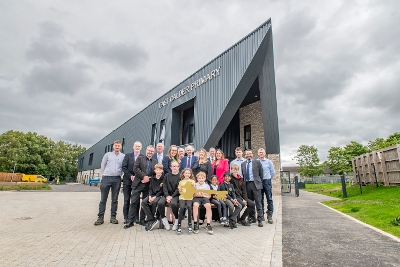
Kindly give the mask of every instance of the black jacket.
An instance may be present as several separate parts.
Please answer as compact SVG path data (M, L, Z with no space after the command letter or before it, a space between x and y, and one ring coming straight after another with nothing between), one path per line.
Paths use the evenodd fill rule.
M247 193L246 184L243 178L238 174L238 178L235 178L231 173L231 184L234 186L235 190L236 197L240 197L238 198L243 199L246 201L248 200Z
M193 164L192 168L193 174L196 178L196 175L200 172L204 172L206 175L206 179L209 184L211 184L212 168L211 164L208 160L206 163L200 164L199 165L199 161L197 161Z
M149 196L152 197L154 196L159 197L164 195L163 188L162 189L164 179L164 175L163 175L158 179L157 180L156 175L153 175L149 183Z
M164 177L163 188L164 195L165 197L170 196L175 197L180 195L178 190L178 186L180 181L180 174L177 174L175 175L171 173L167 173Z
M147 161L146 163L147 157L145 156L139 156L136 161L134 166L133 170L135 174L135 178L133 182L132 183L132 188L136 188L139 183L141 183L141 179L142 181L145 175L146 177L146 171ZM151 171L149 175L150 177L154 175L155 175L154 168L154 166L158 163L157 159L152 158L150 159L151 161Z
M219 187L218 191L228 191L227 198L227 199L231 200L229 199L236 199L236 195L234 186L230 183L229 184L225 182L223 182Z
M126 153L122 164L122 170L124 174L123 179L123 185L128 185L128 186L132 185L131 176L135 176L135 171L134 173L133 168L135 163L134 158L134 152L130 153ZM139 154L139 156L144 156L141 154Z

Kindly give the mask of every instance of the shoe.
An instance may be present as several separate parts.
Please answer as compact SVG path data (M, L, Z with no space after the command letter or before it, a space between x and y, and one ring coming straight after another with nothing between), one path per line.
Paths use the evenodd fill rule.
M220 220L220 224L222 225L226 224L225 223L224 217L221 217Z
M213 232L212 228L210 224L209 223L206 227L206 228L208 232L208 233L212 235L213 233Z
M232 222L232 226L233 228L237 228L237 224L236 221L233 220Z
M98 218L96 222L93 224L96 226L100 225L104 223L104 216L98 216Z
M250 224L248 220L247 222L244 218L243 220L240 220L239 223L244 226L250 226Z
M170 230L170 225L167 218L165 217L161 219L163 220L162 221L163 225L166 230Z
M111 216L110 221L110 223L114 224L118 224L118 221L115 216Z
M253 223L257 222L255 218L249 218L248 221L250 224Z
M261 220L259 221L258 222L258 227L263 227L263 224Z
M124 224L127 224L128 219L126 218L124 218Z
M150 223L150 221L146 223L145 227L145 231L149 231L151 221Z
M133 222L128 222L124 227L124 229L127 229L135 225L134 224Z
M192 229L192 225L190 222L188 225L188 231L190 234L193 230Z
M146 225L146 221L144 219L140 219L138 224L144 226Z
M176 230L178 234L181 234L182 233L181 224L179 224L178 223L177 228Z
M155 220L149 221L148 224L148 231L151 231L155 228L159 221L157 219Z
M267 213L267 220L269 224L273 224L273 220L272 217L273 213L274 212L270 211L265 212Z
M172 228L173 231L177 230L178 224L178 220L175 220L175 222Z
M235 228L233 227L233 223L234 221L230 219L228 225L229 223L228 227L231 229Z
M193 232L196 234L200 233L199 232L199 225L196 221L194 224L194 227Z

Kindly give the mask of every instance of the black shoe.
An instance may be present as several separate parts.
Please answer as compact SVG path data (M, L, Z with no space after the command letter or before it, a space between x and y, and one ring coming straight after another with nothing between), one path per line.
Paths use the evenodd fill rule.
M233 228L237 228L237 224L236 221L232 221L232 224Z
M158 223L158 221L156 218L155 220L149 221L147 225L148 225L148 231L150 231L154 229Z
M270 211L265 212L267 213L267 220L269 224L273 224L273 220L272 217L273 213L274 212Z
M194 226L193 233L198 234L199 232L199 225L196 221L194 224Z
M138 224L144 226L146 225L146 221L144 219L140 219Z
M257 222L255 218L249 218L248 221L250 224L253 223Z
M250 226L250 225L249 221L243 220L241 220L238 222L244 226Z
M111 216L110 221L110 223L114 224L118 224L118 221L115 216Z
M136 219L134 223L139 224L140 224L140 220L138 219Z
M258 227L263 227L263 224L261 220L258 222Z
M127 229L135 225L134 224L133 222L128 222L124 227L124 229Z
M96 222L93 224L96 226L100 225L104 223L104 216L98 216L98 218Z
M230 219L229 220L229 228L231 229L235 228L233 226L234 221Z

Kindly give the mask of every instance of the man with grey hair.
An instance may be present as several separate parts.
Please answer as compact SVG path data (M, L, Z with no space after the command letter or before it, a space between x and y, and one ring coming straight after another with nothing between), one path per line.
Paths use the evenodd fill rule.
M153 158L157 160L158 162L159 163L164 165L164 174L168 173L167 167L169 167L164 163L168 161L168 157L167 155L163 153L164 149L164 144L160 142L156 146L156 153L154 153Z
M190 145L188 145L185 150L186 150L186 152L187 156L183 157L180 164L180 169L181 171L186 168L190 168L191 169L193 165L198 159L198 157L194 155L193 154L194 150L192 146Z
M210 147L209 152L209 156L208 160L212 163L215 159L215 157L216 149L214 147Z
M133 181L135 177L135 173L133 169L136 159L141 155L140 152L142 148L142 144L138 141L136 141L133 146L133 151L132 153L128 153L126 154L122 164L122 171L124 172L123 181L123 185L124 203L123 207L124 223L126 223L128 218L130 204L131 200L132 182Z
M104 223L104 215L106 207L106 204L110 190L111 188L111 214L110 223L114 224L118 224L116 217L118 205L118 194L121 186L122 164L125 155L120 152L122 145L121 141L117 140L113 143L113 152L107 152L103 157L101 164L101 169L102 177L100 189L101 195L101 199L99 205L99 209L98 218L94 225L100 225Z
M182 159L185 155L185 151L184 148L180 147L178 149L178 159L180 163Z
M266 158L266 154L265 149L261 148L259 149L258 150L258 160L260 161L263 168L263 187L261 195L262 207L263 215L264 213L264 194L266 195L267 203L267 219L268 223L273 224L273 220L272 217L274 209L273 207L272 192L272 178L274 177L275 173L274 167L272 161Z

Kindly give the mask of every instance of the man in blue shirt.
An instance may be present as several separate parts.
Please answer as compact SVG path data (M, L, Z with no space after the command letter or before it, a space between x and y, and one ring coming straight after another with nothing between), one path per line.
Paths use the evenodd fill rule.
M258 160L260 161L263 168L263 179L262 200L262 210L264 214L264 194L266 195L267 203L267 217L268 223L272 224L273 222L272 218L273 210L272 189L272 178L274 177L275 173L274 167L272 161L266 158L266 153L264 149L260 148L258 151L258 155L259 159Z
M230 165L230 169L232 168L233 164L235 164L239 166L239 169L238 174L241 176L239 177L243 177L243 175L241 167L242 163L246 161L247 160L243 158L243 152L242 148L238 147L235 150L235 154L237 158L231 161Z
M122 164L125 155L120 152L122 145L121 141L117 140L113 143L113 152L107 152L103 157L101 164L101 169L102 177L100 189L101 193L101 199L99 205L99 209L98 218L94 225L100 225L104 223L104 216L106 204L110 189L111 189L111 214L110 223L114 224L118 224L118 220L116 218L118 203L118 194L121 186Z

